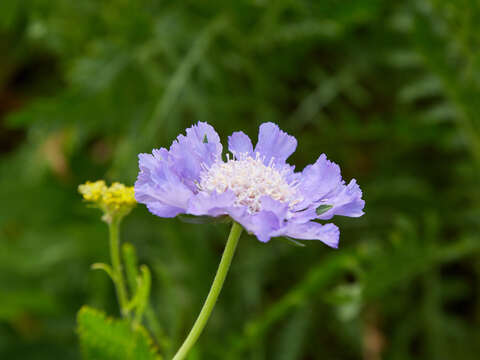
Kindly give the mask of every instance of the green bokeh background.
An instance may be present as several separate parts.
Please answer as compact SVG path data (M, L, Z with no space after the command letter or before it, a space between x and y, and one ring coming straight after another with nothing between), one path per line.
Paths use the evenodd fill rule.
M83 303L106 311L113 316L119 316L112 284L104 273L89 270L91 262L108 261L107 229L96 210L86 208L76 190L79 183L100 178L133 184L137 171L137 153L168 145L179 133L196 121L207 121L215 127L224 142L233 131L242 130L256 140L258 124L272 120L300 141L296 152L289 160L300 170L324 152L341 166L345 179L356 178L364 191L367 212L361 219L335 218L342 231L340 251L333 250L318 242L308 242L305 248L294 247L277 238L265 245L244 234L223 292L206 330L189 359L369 360L388 359L478 359L480 348L480 3L476 0L344 0L132 1L126 0L0 0L0 359L81 359L75 329L75 315ZM155 217L139 205L123 223L122 239L134 243L142 263L148 264L153 274L152 303L175 348L180 344L198 312L214 274L229 229L226 225L197 225Z

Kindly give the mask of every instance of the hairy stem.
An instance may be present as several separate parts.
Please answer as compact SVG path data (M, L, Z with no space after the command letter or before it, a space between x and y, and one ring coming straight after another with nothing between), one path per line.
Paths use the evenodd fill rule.
M198 317L186 339L172 360L183 360L194 345L201 334L205 326L216 303L218 297L222 288L232 260L239 239L242 232L242 227L234 221L217 271L217 272L208 295Z

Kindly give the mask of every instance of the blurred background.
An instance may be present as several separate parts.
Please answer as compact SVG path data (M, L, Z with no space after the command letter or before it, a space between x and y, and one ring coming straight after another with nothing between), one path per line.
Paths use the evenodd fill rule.
M195 121L207 121L216 128L225 144L228 134L241 129L256 140L258 124L271 120L299 139L297 151L289 160L300 170L324 152L342 167L344 179L356 178L364 191L366 215L358 219L334 219L341 228L341 248L337 252L318 242L310 242L302 249L276 238L266 245L244 234L220 301L191 359L344 359L477 359L480 351L480 35L480 6L478 0L409 0L398 2L386 0L279 0L197 1L1 0L0 5L0 359L80 359L74 316L83 303L106 311L110 316L119 316L113 286L105 273L90 271L90 263L108 260L107 229L97 210L87 208L77 192L78 183L99 179L135 183L138 153L171 144L172 140ZM135 244L141 261L153 270L152 304L173 345L177 347L192 324L210 287L228 231L228 225L197 225L155 217L139 205L123 223L122 238Z

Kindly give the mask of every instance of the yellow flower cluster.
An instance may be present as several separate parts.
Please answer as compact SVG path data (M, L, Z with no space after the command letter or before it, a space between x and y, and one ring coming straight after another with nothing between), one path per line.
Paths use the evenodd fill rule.
M118 210L122 207L133 207L136 203L134 195L134 187L127 187L119 182L115 182L104 192L102 200L106 206L114 210Z
M91 202L99 202L102 198L108 188L103 180L92 182L88 181L84 184L79 185L78 190L85 200Z
M109 188L103 180L98 181L92 182L88 181L84 184L79 185L78 190L85 200L92 203L102 209L105 214L104 220L108 222L112 221L113 218L120 218L129 213L131 209L135 206L136 202L134 195L134 187L129 187L115 181Z

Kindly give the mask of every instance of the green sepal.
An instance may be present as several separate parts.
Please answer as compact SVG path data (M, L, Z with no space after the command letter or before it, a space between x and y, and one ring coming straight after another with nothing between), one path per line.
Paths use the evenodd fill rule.
M285 236L286 237L281 237L281 239L287 242L291 245L299 247L306 247L306 245L292 238Z
M321 215L326 212L333 208L333 205L329 205L323 204L325 205L320 205L320 206L316 208L316 213L317 215Z

